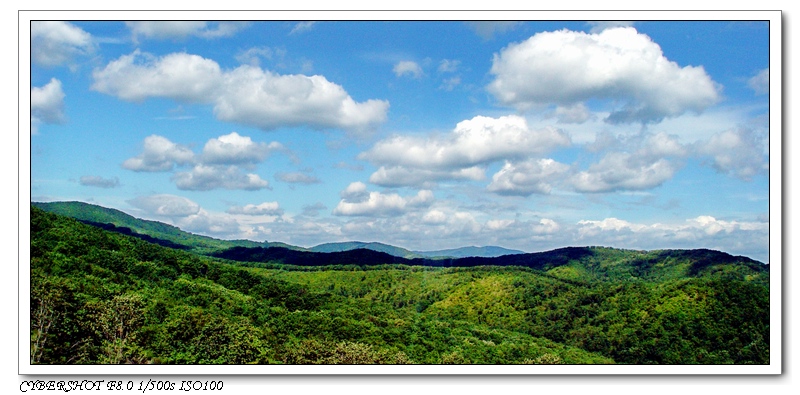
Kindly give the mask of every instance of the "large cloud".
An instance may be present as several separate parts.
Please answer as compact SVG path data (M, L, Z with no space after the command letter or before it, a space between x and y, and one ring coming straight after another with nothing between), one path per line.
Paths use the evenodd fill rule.
M76 56L90 54L94 48L91 35L73 24L61 21L31 21L31 53L32 61L37 64L50 67L66 64Z
M285 126L310 126L316 128L340 128L359 133L364 132L385 121L388 102L377 100L370 100L360 103L355 102L342 87L330 82L322 76L288 75L279 75L251 66L242 66L226 74L220 96L216 98L214 112L220 120L235 122L264 129L273 129Z
M163 97L186 102L211 102L216 95L222 80L222 71L216 62L199 56L183 53L171 53L160 58L141 52L137 49L132 54L124 55L108 64L105 68L94 70L92 89L130 101L140 101L152 97Z
M324 76L279 75L248 64L229 71L223 71L217 63L212 60L184 53L173 53L159 58L137 51L109 63L105 68L94 70L92 89L118 97L124 100L137 101L152 97L162 97L184 102L213 104L214 112L218 119L269 130L282 127L307 126L320 129L331 128L341 128L356 135L370 131L385 120L389 104L381 100L369 100L358 103L340 86L329 81Z
M396 136L376 143L371 149L359 155L359 158L381 165L380 169L371 176L370 181L380 185L418 185L426 181L433 181L443 179L479 179L483 177L483 166L496 161L527 158L532 155L541 154L560 146L567 146L570 142L566 134L554 128L546 128L539 130L531 130L524 118L517 116L508 116L497 118L479 116L469 120L460 122L452 132L442 136L417 137L413 136Z
M595 35L565 30L539 33L520 43L510 45L494 56L491 73L496 77L487 88L502 104L525 110L535 106L552 105L569 106L592 99L607 99L612 104L620 102L625 105L614 107L606 121L613 123L644 122L657 122L666 117L676 117L688 111L700 112L720 100L719 88L701 67L688 66L682 67L664 57L660 47L649 38L630 27L608 28Z
M31 133L35 135L38 131L38 126L43 123L54 124L62 123L64 120L64 113L63 111L65 95L62 89L61 82L53 77L49 83L41 87L32 87L30 100L31 106Z

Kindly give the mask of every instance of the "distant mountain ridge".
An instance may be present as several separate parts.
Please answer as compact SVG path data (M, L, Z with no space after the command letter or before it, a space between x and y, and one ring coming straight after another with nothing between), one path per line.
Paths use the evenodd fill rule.
M326 243L315 246L308 249L309 251L326 253L335 252L343 252L358 249L365 249L385 253L393 256L410 259L423 257L422 255L403 248L376 242L365 242L353 241L351 242L342 242Z
M739 279L758 273L769 275L769 266L749 258L707 249L638 251L603 247L567 247L544 252L528 253L497 247L466 247L458 249L422 252L409 250L380 243L364 242L326 243L307 249L282 243L260 242L245 240L221 240L189 233L167 224L135 218L118 210L80 202L30 203L33 207L72 218L105 230L123 234L167 247L235 261L261 263L273 263L306 266L348 265L371 266L389 264L441 267L510 266L525 267L546 273L567 281L613 281L631 279L699 277L713 273L722 273ZM489 256L473 255L478 254L500 254Z
M432 251L415 251L413 252L424 257L450 257L455 258L478 257L498 257L506 255L522 254L526 253L524 251L508 249L497 246L484 246L482 247L472 246L453 249L449 249Z
M409 259L390 255L386 253L361 248L344 251L328 252L296 251L278 247L262 248L236 247L211 254L215 257L242 262L304 266L361 266L400 265L438 267L474 267L481 266L524 267L545 273L571 283L603 282L607 281L652 280L675 279L722 275L737 279L743 279L762 273L761 280L765 282L769 275L769 266L746 257L733 255L709 249L640 251L601 247L566 247L543 252L506 255L498 257L432 258L417 258Z
M87 203L73 201L71 202L34 202L30 204L46 211L74 218L82 222L115 232L130 235L153 243L172 248L191 250L202 253L209 253L233 247L281 247L298 251L327 252L343 252L358 249L364 249L386 253L393 256L409 259L420 258L453 258L476 257L495 257L512 254L520 254L524 252L495 246L477 247L470 247L433 251L413 251L399 247L377 242L364 242L356 241L325 243L309 248L300 247L278 242L259 242L248 240L222 240L190 233L165 223L137 218L118 210Z
M357 249L366 249L374 251L383 252L394 256L408 259L421 258L455 258L478 257L496 257L515 254L523 254L524 251L508 249L497 246L487 246L479 247L473 246L441 250L426 251L416 250L412 251L407 249L377 242L366 242L353 241L349 242L344 242L324 243L308 249L309 251L318 252L342 252Z

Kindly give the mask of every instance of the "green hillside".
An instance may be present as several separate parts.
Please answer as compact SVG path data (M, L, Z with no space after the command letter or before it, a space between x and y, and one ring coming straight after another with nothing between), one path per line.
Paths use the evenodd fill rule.
M246 247L262 247L277 246L295 249L301 248L281 243L271 243L267 242L261 243L248 240L222 240L183 231L177 227L159 222L136 218L121 211L81 202L53 202L47 203L33 202L32 205L46 211L70 217L95 225L111 224L120 229L110 229L122 233L131 233L135 236L147 236L166 243L160 243L166 245L173 243L192 251L204 254L237 246Z
M142 239L88 225L31 206L31 362L39 364L114 363L223 364L401 363L454 364L765 364L769 362L769 270L760 263L709 250L643 252L600 248L578 248L552 251L538 257L549 262L540 269L515 266L428 267L401 264L366 266L357 265L301 266L226 261L147 242Z

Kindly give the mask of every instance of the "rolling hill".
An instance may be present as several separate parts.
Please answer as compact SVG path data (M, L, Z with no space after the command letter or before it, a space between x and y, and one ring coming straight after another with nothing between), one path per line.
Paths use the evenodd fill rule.
M308 249L279 242L258 242L247 240L222 240L186 232L174 226L155 221L139 219L118 210L81 202L31 202L32 205L46 211L74 218L88 224L135 237L171 248L185 249L206 254L234 247L280 247L300 251L325 252L341 252L359 249L366 249L389 254L393 256L409 259L418 258L452 258L475 257L495 257L504 255L524 253L522 251L512 250L494 246L478 247L470 247L433 251L412 251L399 247L376 242L361 242L357 241L326 243L315 246Z
M168 247L184 249L200 253L209 253L238 246L247 247L269 247L274 246L302 250L302 248L282 243L258 242L247 240L222 240L186 232L174 226L155 221L139 219L118 210L81 202L32 202L31 205L45 211L73 218L90 225L101 227L107 230L125 234Z
M216 252L225 260L182 248L171 248L137 237L47 212L31 205L30 315L31 362L37 364L117 364L121 363L174 364L508 364L767 364L770 360L770 312L769 265L709 249L640 251L598 247L569 247L545 252L488 258L408 259L366 249L322 253L275 247L234 247Z

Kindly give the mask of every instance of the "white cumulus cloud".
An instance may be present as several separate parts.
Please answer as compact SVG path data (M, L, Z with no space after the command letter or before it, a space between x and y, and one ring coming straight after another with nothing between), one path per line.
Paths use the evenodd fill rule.
M257 205L252 204L248 204L244 206L231 206L226 212L230 214L239 214L255 216L259 215L278 216L283 215L283 209L281 209L278 202L264 202Z
M348 216L373 216L377 217L390 216L397 216L402 214L409 210L426 207L430 205L434 200L434 196L430 190L420 190L415 196L405 197L393 193L387 194L376 192L367 192L365 184L358 182L350 184L341 194L342 199L333 211L333 215Z
M249 136L242 136L235 132L209 140L205 145L202 152L202 161L207 164L252 164L262 162L271 152L285 150L284 146L277 142L265 143L261 142L255 143Z
M764 153L765 149L765 136L751 129L745 128L736 128L714 134L708 141L699 142L695 144L698 154L712 156L712 166L721 173L732 175L743 180L751 180L754 176L768 171L768 159Z
M52 78L47 84L41 87L32 87L30 100L31 106L31 133L35 135L38 131L38 126L43 123L56 124L64 122L64 101L65 95L62 89L61 83L58 79Z
M383 185L417 185L425 181L434 181L440 179L482 179L484 170L480 167L496 161L524 158L570 144L568 136L560 130L553 128L545 128L538 130L531 130L524 118L517 116L508 116L497 118L479 116L469 120L460 122L452 132L442 136L430 136L426 137L398 135L378 142L369 150L359 155L359 159L364 159L383 166L371 176L371 181Z
M152 97L162 97L185 102L209 102L213 100L222 80L222 71L216 62L197 55L182 53L172 53L159 58L137 50L109 63L105 68L94 70L92 89L97 91L115 96L128 101L140 101Z
M329 81L324 76L280 75L251 66L241 66L225 75L222 92L215 100L214 113L220 120L234 122L267 130L288 126L300 126L304 125L320 129L329 128L341 128L356 134L361 134L372 129L379 124L385 121L389 104L385 101L377 100L369 100L359 103L352 99L342 87Z
M662 132L654 134L645 133L621 141L607 135L599 135L598 139L609 139L615 143L607 142L602 145L610 145L622 150L607 152L598 162L591 165L587 170L578 172L571 177L571 183L578 192L608 192L622 190L642 190L654 188L671 179L681 166L680 159L688 155L691 151L687 147L679 143L677 137Z
M502 169L497 172L492 178L492 181L487 188L488 191L503 195L509 195L528 196L535 193L542 194L546 194L551 191L553 183L558 181L570 170L569 166L555 161L551 159L539 159L519 162L506 162Z
M182 102L211 104L218 119L268 130L284 127L307 126L318 129L341 128L355 135L361 135L371 131L385 120L389 105L387 101L373 99L358 103L340 86L319 75L281 75L250 65L243 65L229 71L221 69L215 61L198 56L184 53L174 53L159 57L137 51L111 62L103 68L94 70L92 89L130 101L139 101L153 97L162 97Z
M187 147L179 145L162 136L156 135L152 135L145 138L144 143L143 152L136 157L125 160L122 165L123 168L139 172L152 172L171 171L175 166L190 163L194 160L194 153Z
M699 112L720 101L719 88L701 66L680 66L664 57L662 49L647 36L639 33L632 27L607 28L596 35L565 30L539 33L520 43L511 44L494 56L491 73L496 77L487 88L502 104L525 110L538 106L560 105L569 106L592 99L606 100L614 107L606 120L611 123L658 122L665 118L678 116L688 111Z
M598 33L610 28L621 27L630 27L634 25L634 21L591 21L587 23L591 26L590 33Z
M91 54L94 48L91 35L73 24L62 21L31 21L31 57L33 62L40 65L49 67L67 64L76 56Z
M243 171L242 168L252 170L272 152L278 151L287 152L286 147L276 142L269 143L255 142L249 137L233 133L208 140L201 154L195 154L190 148L174 143L163 136L153 135L145 137L143 151L138 156L125 160L122 164L123 168L139 172L170 172L181 166L192 166L188 170L180 171L173 174L171 179L179 189L204 191L213 189L246 190L258 190L270 187L269 183L257 174Z

